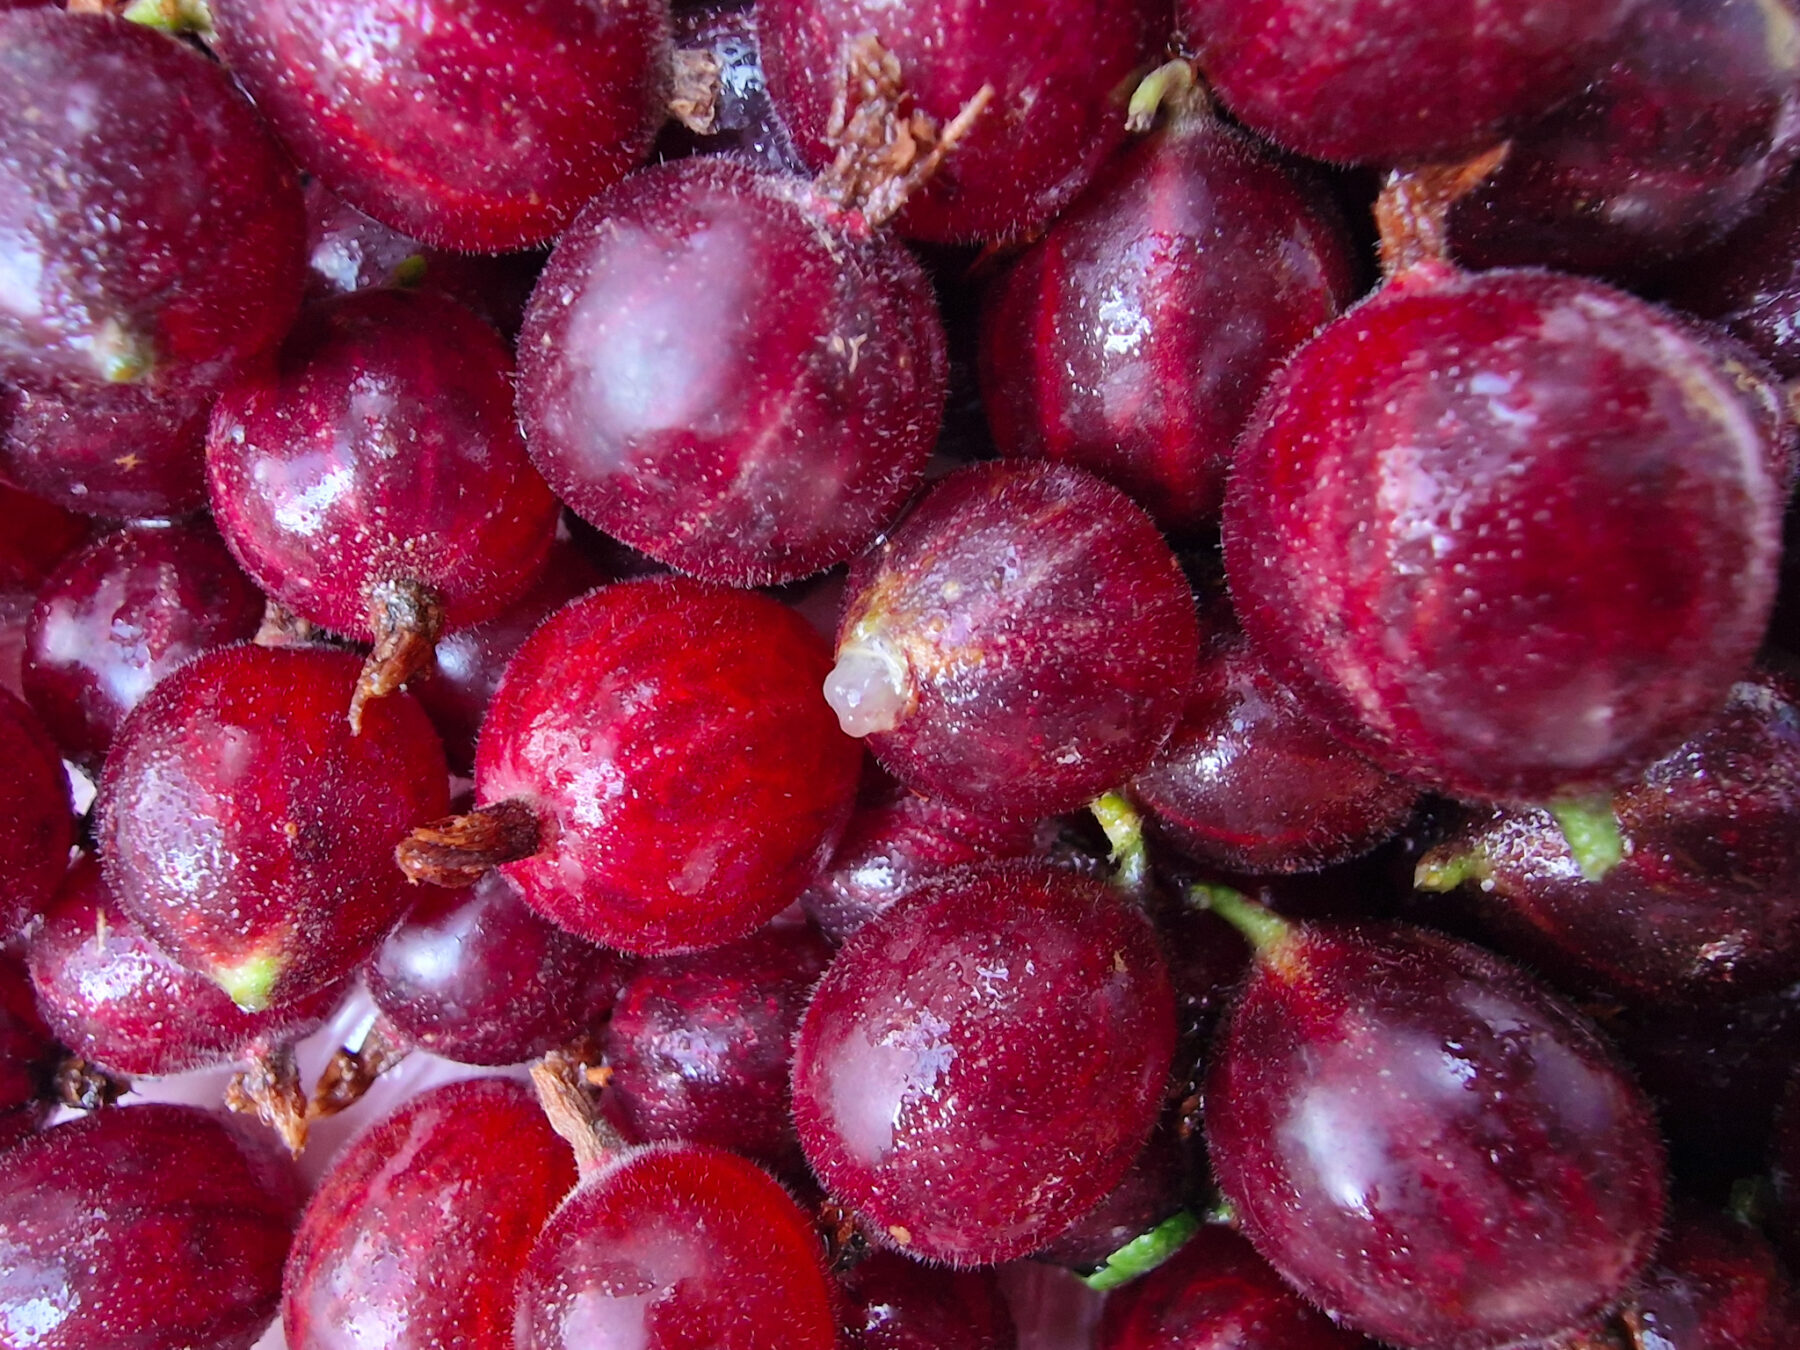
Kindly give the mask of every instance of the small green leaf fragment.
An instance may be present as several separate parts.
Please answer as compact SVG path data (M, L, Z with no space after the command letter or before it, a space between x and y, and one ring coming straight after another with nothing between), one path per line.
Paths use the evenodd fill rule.
M1201 1227L1200 1219L1184 1209L1111 1254L1100 1268L1085 1278L1084 1282L1093 1290L1103 1292L1118 1288L1152 1271L1173 1256Z

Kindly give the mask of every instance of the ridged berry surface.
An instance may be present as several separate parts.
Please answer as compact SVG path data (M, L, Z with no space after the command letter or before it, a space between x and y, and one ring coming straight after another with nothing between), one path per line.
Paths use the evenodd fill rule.
M1468 799L1529 801L1611 785L1679 744L1721 705L1760 641L1774 595L1781 493L1760 428L1710 352L1652 307L1598 283L1524 270L1468 275L1431 262L1410 269L1303 347L1268 390L1241 447L1224 513L1225 557L1233 602L1249 636L1305 708L1390 771Z
M151 382L162 388L217 379L231 363L274 342L291 319L300 299L304 221L295 173L224 71L174 39L137 24L98 15L32 10L0 14L0 117L10 129L0 159L0 265L11 280L0 303L0 375L33 388L91 389L111 383Z
M569 1148L551 1129L528 1086L509 1079L483 1078L447 1084L417 1096L357 1139L334 1163L301 1218L284 1281L282 1319L288 1350L512 1350L517 1277L546 1220L576 1184L576 1168Z
M0 1322L10 1344L40 1350L101 1350L201 1346L214 1350L250 1350L277 1311L283 1267L301 1204L299 1177L268 1131L257 1124L188 1106L150 1104L104 1109L37 1135L6 1154L7 1184L0 1192L0 1249L8 1253L0 1278Z
M483 806L518 798L538 810L541 850L504 868L534 908L568 930L637 954L658 954L713 946L744 935L790 904L830 852L852 807L862 753L843 735L819 692L830 661L822 641L800 616L768 597L671 577L606 586L556 612L520 647L490 706L476 757L477 794Z
M825 1271L822 1245L805 1213L767 1174L750 1162L717 1148L664 1144L630 1150L598 1167L546 1224L521 1276L515 1350L581 1350L610 1345L662 1350L831 1350L838 1345L835 1292Z
M987 291L981 336L981 382L988 419L1002 454L1070 461L1121 487L1170 531L1191 530L1218 513L1232 443L1248 421L1258 393L1282 359L1354 298L1355 272L1346 232L1317 186L1295 177L1251 141L1205 112L1175 113L1169 125L1114 161L1084 196Z
M246 569L265 590L306 617L345 634L367 636L371 590L385 581L421 582L441 594L449 628L489 618L530 584L553 542L558 504L528 461L514 421L510 356L496 333L462 306L432 294L376 289L336 298L309 308L276 354L252 369L222 397L214 412L206 449L209 490L218 527Z
M264 614L264 596L242 573L210 524L190 522L159 526L131 526L104 536L67 561L39 592L28 633L23 682L28 699L65 754L84 765L99 766L121 722L156 682L201 650L254 637Z
M830 163L834 149L828 135L833 101L844 89L846 46L853 40L872 33L895 57L912 106L945 125L985 83L994 86L995 98L927 185L897 218L896 227L911 237L941 241L1001 239L1045 224L1078 193L1124 136L1124 102L1134 76L1153 61L1168 18L1147 0L1061 0L1024 12L1007 5L931 0L900 6L869 0L765 0L757 9L769 93L804 155L818 168Z
M497 253L544 244L555 236L589 197L639 164L662 117L669 23L667 0L216 0L212 7L218 52L299 163L343 198L396 230L443 248Z
M221 984L238 1004L252 1010L291 1000L342 977L358 965L407 907L409 884L393 861L393 850L410 829L444 813L448 803L447 772L438 738L411 697L399 695L371 703L360 735L352 735L345 715L361 662L355 654L333 649L236 646L205 653L159 684L122 727L102 777L99 807L102 860L116 900L164 950Z
M1350 163L1444 162L1485 150L1579 89L1607 59L1600 47L1633 8L1636 0L1604 0L1576 7L1561 0L1451 0L1433 6L1427 23L1410 0L1177 0L1177 24L1197 52L1207 82L1236 117L1280 146L1317 159Z
M562 499L587 521L663 563L713 582L748 586L793 580L848 558L865 547L917 487L940 426L946 376L944 338L929 284L903 247L835 211L802 180L759 172L734 160L711 157L668 163L633 176L592 203L560 241L534 293L520 341L520 412L533 459Z
M1558 1331L1611 1305L1646 1264L1661 1231L1666 1183L1661 1140L1649 1107L1601 1039L1566 1003L1481 949L1417 929L1376 925L1315 925L1298 929L1260 955L1214 1048L1206 1083L1206 1139L1217 1181L1257 1251L1306 1297L1352 1327L1406 1350L1483 1350Z
M927 885L862 929L839 953L812 998L797 1041L793 1069L794 1117L808 1161L830 1194L856 1212L875 1241L918 1258L960 1266L995 1264L1045 1245L1118 1183L1148 1137L1162 1099L1174 1047L1174 995L1144 916L1106 884L1028 864L998 864L955 874Z

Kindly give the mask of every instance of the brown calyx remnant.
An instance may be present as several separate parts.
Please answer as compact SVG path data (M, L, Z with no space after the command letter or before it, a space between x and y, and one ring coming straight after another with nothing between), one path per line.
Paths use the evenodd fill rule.
M1454 204L1478 188L1505 160L1511 144L1507 141L1463 162L1393 170L1386 179L1373 208L1379 232L1382 275L1389 280L1425 260L1449 262L1448 215Z
M695 135L712 135L715 130L721 91L722 66L714 50L703 48L677 48L672 55L672 90L667 105L668 113Z
M225 1104L231 1111L255 1116L274 1130L295 1158L301 1154L306 1144L309 1122L307 1095L302 1086L292 1044L261 1046L252 1053L246 1067L234 1074L225 1091Z
M399 579L378 583L370 591L369 623L375 644L363 667L348 713L352 734L360 734L362 709L370 699L388 696L401 688L410 680L435 670L435 647L444 627L444 601L435 589L415 580Z
M852 1210L828 1199L821 1204L815 1217L815 1226L825 1247L828 1267L835 1274L841 1275L864 1259L873 1249Z
M403 1061L411 1051L410 1041L383 1015L378 1015L356 1049L341 1047L327 1064L316 1082L306 1108L307 1122L333 1117L358 1102L380 1076Z
M579 1170L584 1176L631 1147L623 1135L601 1115L590 1089L589 1066L579 1057L564 1051L552 1051L532 1066L529 1074L548 1123L573 1149Z
M270 648L280 648L311 645L323 636L316 624L300 615L278 600L271 597L266 600L264 615L258 631L253 638L255 645Z
M844 77L833 103L826 132L827 141L836 147L835 161L818 176L816 188L842 209L858 211L871 226L879 226L896 216L912 195L928 181L996 95L993 85L985 84L941 130L935 120L912 105L897 58L872 34L851 41L846 52Z
M537 813L522 800L505 800L462 815L450 816L415 829L395 850L396 862L411 880L451 888L472 885L493 867L528 857L540 851L541 827Z
M78 1055L71 1055L58 1062L52 1078L52 1098L60 1105L76 1110L91 1111L111 1106L132 1089L129 1079L113 1073Z

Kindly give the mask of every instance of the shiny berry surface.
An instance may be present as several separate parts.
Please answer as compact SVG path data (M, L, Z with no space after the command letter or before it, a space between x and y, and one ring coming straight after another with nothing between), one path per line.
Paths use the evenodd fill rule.
M1614 794L1612 808L1626 842L1625 858L1597 881L1584 878L1555 820L1546 812L1495 811L1427 855L1426 869L1475 882L1464 890L1490 943L1574 989L1597 988L1646 1009L1680 1001L1733 1000L1778 989L1800 977L1800 703L1800 685L1781 675L1762 674L1735 685L1721 718Z
M440 247L473 252L502 252L546 243L562 229L584 201L639 163L661 118L668 21L666 0L427 0L423 4L389 0L218 0L211 6L218 52L300 164L345 199L396 230Z
M253 1011L298 997L343 977L368 954L411 899L407 880L393 863L392 850L412 827L443 813L448 804L447 774L439 742L416 703L404 695L378 700L365 711L362 734L353 736L345 715L361 662L353 653L319 648L234 646L205 653L156 686L119 732L103 776L99 809L102 860L116 900L160 947L220 984L240 1006Z
M13 694L0 689L0 879L0 937L12 935L49 901L67 870L74 831L68 778L55 745L27 705Z
M435 646L436 674L410 686L443 738L452 771L467 775L472 770L479 728L509 661L528 635L556 609L608 580L572 541L554 541L540 573L529 589L497 614L480 623L445 634Z
M1776 1350L1793 1344L1800 1333L1800 1310L1790 1278L1768 1243L1755 1229L1732 1218L1686 1207L1676 1213L1654 1263L1645 1274L1626 1319L1640 1345L1657 1350Z
M1576 91L1605 61L1602 45L1634 6L1633 0L1606 0L1576 7L1557 0L1458 0L1434 6L1427 23L1412 6L1388 0L1177 0L1177 24L1197 52L1206 80L1230 111L1253 130L1289 150L1327 161L1381 164L1454 159L1487 149Z
M10 416L0 436L0 468L31 490L72 510L110 518L163 517L192 513L205 505L204 456L205 431L216 387L210 383L194 389L167 389L139 384L113 384L71 391L19 389L10 394Z
M793 1039L811 991L830 960L831 947L809 923L775 922L736 942L697 953L643 962L621 990L601 1042L612 1075L608 1088L632 1137L643 1141L684 1140L730 1149L787 1172L801 1172L800 1148L792 1126L788 1069Z
M98 863L91 855L77 861L28 944L26 958L45 1020L69 1049L107 1070L126 1075L158 1076L232 1063L246 1058L253 1048L297 1039L313 1031L342 1001L346 989L336 984L254 1014L239 1008L215 982L176 963L151 941L141 926L116 905Z
M1191 1350L1195 1347L1229 1346L1233 1350L1372 1350L1372 1343L1356 1333L1338 1328L1299 1297L1239 1234L1221 1225L1206 1225L1168 1261L1109 1297L1095 1343L1096 1350Z
M805 1214L765 1172L731 1153L694 1145L655 1145L629 1151L597 1169L552 1217L532 1251L519 1284L516 1350L580 1350L613 1344L647 1350L830 1350L837 1345L834 1297L823 1263L823 1249Z
M1596 283L1521 270L1465 275L1426 261L1308 342L1270 387L1241 448L1224 514L1225 556L1233 601L1248 635L1307 710L1391 771L1465 798L1531 801L1612 784L1674 747L1718 706L1749 661L1769 616L1779 544L1779 492L1758 426L1708 350L1644 303Z
M866 737L879 762L907 786L969 810L1038 817L1077 808L1144 767L1175 724L1198 657L1198 626L1187 581L1150 519L1116 489L1071 466L1014 462L968 467L940 481L909 516L852 567L828 696L847 730Z
M877 1250L842 1275L847 1307L844 1330L844 1350L1016 1350L1018 1339L1012 1316L990 1270L959 1271L927 1266L893 1253Z
M295 174L224 71L175 40L139 25L96 15L45 10L0 14L0 118L12 129L0 160L0 266L12 280L0 302L0 375L33 388L93 389L111 383L151 382L160 388L217 378L230 364L279 338L299 302L304 222Z
M1647 1261L1661 1229L1665 1186L1662 1145L1648 1105L1595 1032L1567 1005L1519 972L1471 945L1397 925L1317 925L1291 928L1261 952L1215 1047L1206 1085L1206 1138L1215 1176L1257 1251L1304 1295L1354 1328L1408 1350L1476 1350L1555 1332L1612 1304Z
M1208 643L1180 725L1149 767L1130 781L1128 791L1155 835L1195 860L1250 874L1314 870L1364 853L1395 833L1408 818L1417 794L1408 784L1385 773L1321 727L1271 675L1240 635L1231 632Z
M302 1216L283 1285L282 1320L289 1350L512 1350L517 1275L547 1218L575 1185L577 1171L568 1147L551 1130L528 1087L511 1079L485 1078L442 1085L413 1099L358 1139L335 1162Z
M148 1104L101 1110L34 1136L6 1154L7 1184L0 1192L0 1249L8 1253L0 1278L0 1322L11 1344L47 1350L206 1346L211 1350L250 1350L276 1312L286 1255L300 1207L299 1177L270 1134L255 1124L189 1106Z
M66 562L39 593L29 629L23 676L26 695L64 754L80 763L98 766L121 722L156 682L199 651L255 636L263 615L264 597L240 570L216 532L203 521L160 526L130 526L103 537Z
M912 106L941 125L950 122L985 83L994 86L994 100L896 222L896 229L913 238L965 241L1005 238L1043 225L1077 194L1124 135L1123 100L1136 73L1152 61L1168 17L1149 1L1058 0L1025 16L1009 7L933 0L896 7L877 0L762 0L756 11L770 93L802 152L816 168L830 163L834 149L830 129L833 100L844 92L847 43L870 33L898 60L901 81Z
M1169 124L1110 165L1095 185L986 294L980 350L984 406L1002 454L1070 461L1121 487L1170 531L1190 530L1218 513L1232 443L1250 417L1259 391L1282 359L1354 298L1355 273L1347 235L1318 188L1295 177L1248 139L1201 110L1174 112Z
M1473 267L1535 264L1632 278L1646 276L1658 261L1694 252L1736 225L1778 184L1800 150L1800 15L1784 0L1644 0L1608 45L1606 69L1571 101L1514 138L1501 166L1451 211L1451 236L1456 257Z
M1103 1197L1121 1178L1146 1141L1160 1105L1175 1045L1174 1000L1151 930L1141 914L1106 884L1027 864L1000 864L961 872L923 888L861 930L840 952L812 998L797 1043L793 1072L795 1122L808 1160L830 1195L856 1212L875 1241L916 1257L956 1265L993 1264L1039 1248Z
M759 585L800 578L860 552L916 488L940 427L946 374L943 334L925 275L899 244L839 215L799 179L765 174L736 161L709 157L662 165L632 177L596 200L559 242L533 296L520 342L520 412L533 459L562 499L589 522L666 565L722 584Z
M807 913L832 941L840 944L923 882L951 869L990 860L1029 857L1038 851L1037 822L973 812L897 788L872 801L860 803L829 862L800 897Z
M539 812L542 845L537 854L504 867L534 909L571 931L636 954L661 954L712 946L743 936L791 903L831 850L852 805L861 756L819 694L830 658L806 621L771 598L669 578L616 583L562 608L521 646L489 709L476 756L477 795L483 806L520 798Z
M364 969L373 1002L412 1043L445 1058L468 1064L513 1065L576 1041L602 1022L627 971L620 955L561 930L526 906L513 882L492 871L466 891L420 888L410 913L382 941Z
M531 583L552 542L558 505L527 459L514 422L510 357L496 333L456 303L424 293L377 289L337 298L310 308L270 362L252 369L220 399L209 432L206 465L215 518L233 551L262 588L308 618L348 635L367 635L372 589L389 580L419 582L440 594L450 628L488 618Z

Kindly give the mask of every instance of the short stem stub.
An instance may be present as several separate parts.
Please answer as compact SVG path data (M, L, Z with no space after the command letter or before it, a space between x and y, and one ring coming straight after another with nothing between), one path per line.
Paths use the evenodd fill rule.
M255 1116L275 1131L293 1156L299 1157L305 1148L309 1123L308 1100L302 1085L292 1044L262 1045L253 1051L246 1066L233 1076L225 1090L225 1105L232 1111Z
M384 1014L377 1014L357 1048L341 1047L321 1072L308 1101L306 1112L309 1122L335 1116L359 1101L382 1075L403 1061L412 1049L410 1041Z
M691 132L702 137L716 132L721 89L722 66L715 52L708 48L677 48L672 54L671 91L667 104L669 114Z
M1231 887L1201 883L1190 887L1187 897L1195 907L1212 911L1235 927L1249 942L1259 956L1292 939L1294 929L1290 923Z
M1118 1288L1152 1271L1172 1257L1202 1227L1200 1219L1184 1209L1113 1252L1098 1269L1083 1279L1089 1288L1101 1292Z
M550 1125L573 1149L580 1174L587 1175L630 1147L629 1141L601 1115L590 1092L584 1064L562 1051L552 1051L530 1067L530 1076L540 1104Z
M1437 893L1448 892L1466 883L1485 881L1491 876L1491 867L1487 858L1479 849L1442 844L1426 852L1416 866L1413 881L1416 890Z
M853 41L847 50L843 79L832 105L826 132L827 143L837 148L833 163L819 175L816 188L844 211L858 211L870 226L877 227L892 219L931 177L996 96L994 86L985 83L941 130L933 118L907 105L911 104L898 59L871 33Z
M1596 883L1624 859L1626 848L1623 834L1609 794L1591 797L1563 799L1549 803L1546 808L1555 819L1584 879Z
M1142 79L1132 93L1127 107L1125 123L1129 133L1144 133L1152 129L1159 113L1165 108L1178 115L1207 110L1210 100L1190 61L1178 58L1164 63Z
M1114 884L1128 895L1141 899L1147 892L1149 881L1148 855L1142 815L1123 794L1115 791L1104 794L1091 803L1090 809L1106 835L1111 847L1110 860L1115 866Z
M534 855L542 844L542 830L537 811L524 801L510 798L466 814L450 816L417 828L395 848L395 860L411 880L452 888L472 885L494 867Z
M363 667L348 711L352 733L360 735L363 709L368 700L392 695L409 681L435 669L435 648L444 626L444 599L436 589L415 580L397 579L381 582L371 588L368 619L375 644Z
M266 600L263 620L252 641L258 646L277 648L308 645L318 640L321 634L317 626L278 600L271 597Z
M1384 278L1390 280L1425 261L1450 262L1448 228L1450 211L1459 200L1476 190L1499 166L1509 151L1509 141L1461 163L1428 165L1391 171L1373 207L1379 234L1380 262Z

